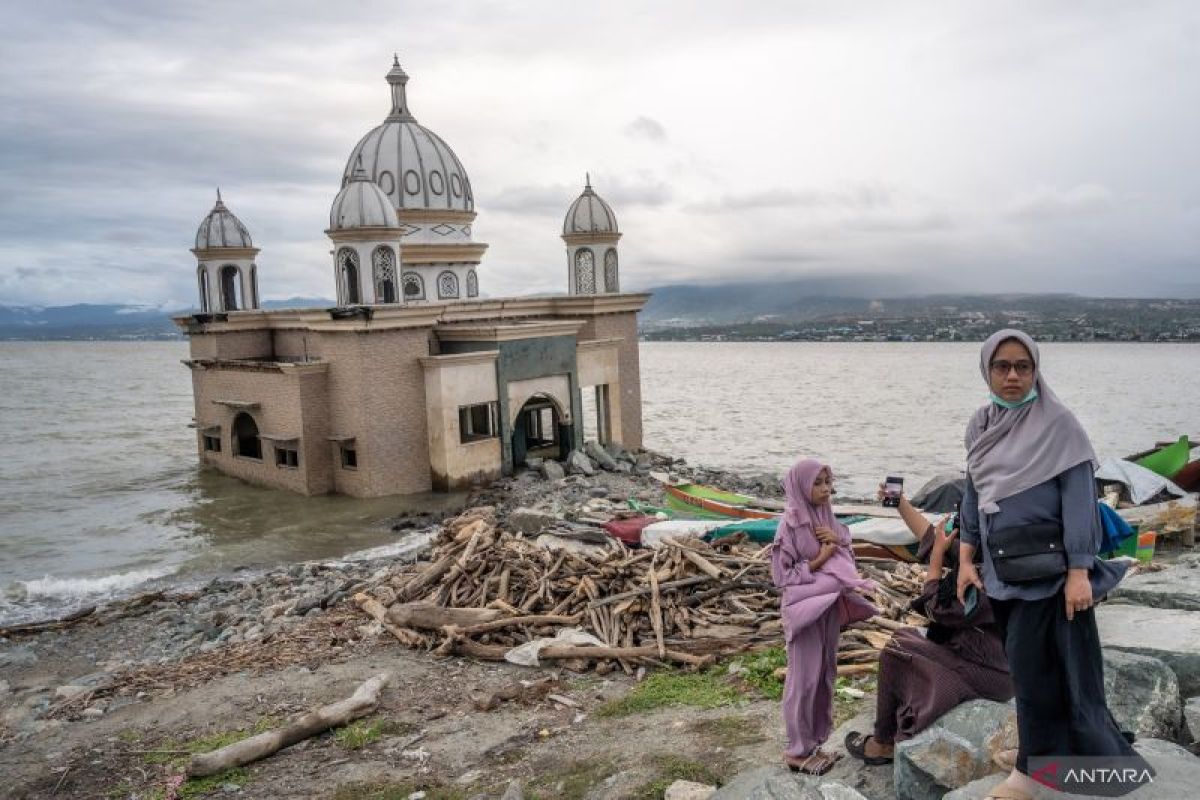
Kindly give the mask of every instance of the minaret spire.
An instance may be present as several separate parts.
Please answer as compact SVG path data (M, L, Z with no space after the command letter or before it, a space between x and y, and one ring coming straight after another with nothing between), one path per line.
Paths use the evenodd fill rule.
M411 121L415 119L407 107L406 86L409 76L405 73L398 60L398 54L394 54L393 66L386 75L386 79L390 86L392 106L386 121Z

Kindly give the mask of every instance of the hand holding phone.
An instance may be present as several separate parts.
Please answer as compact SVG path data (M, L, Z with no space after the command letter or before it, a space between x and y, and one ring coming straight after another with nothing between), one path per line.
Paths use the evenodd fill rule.
M900 499L903 492L903 478L896 476L889 476L885 479L882 504L888 507L898 507L900 503Z

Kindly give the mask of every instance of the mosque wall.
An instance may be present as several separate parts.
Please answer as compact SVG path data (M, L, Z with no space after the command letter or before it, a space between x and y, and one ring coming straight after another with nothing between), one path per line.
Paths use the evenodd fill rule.
M496 405L498 401L496 374L497 351L453 355L432 356L421 359L425 372L426 412L433 488L447 490L466 487L477 481L485 481L500 476L502 469L501 439L499 430L489 431L490 435L472 438L461 429L461 410L487 404Z
M628 448L640 448L642 444L642 407L640 381L640 361L637 334L637 311L589 316L578 334L581 341L600 339L619 339L617 346L620 390L616 397L609 396L615 414L619 403L620 434L619 443Z
M299 365L193 367L192 374L196 405L197 443L201 462L225 473L257 484L286 489L304 494L321 494L329 492L327 442L323 432L328 400L325 364ZM260 456L256 459L239 453L234 437L238 417L243 414L251 418L258 435ZM275 450L277 446L298 450L297 465L291 466L277 464ZM205 448L205 436L220 437L220 451L215 452Z
M425 381L420 359L429 354L428 329L421 328L346 332L320 332L322 357L330 363L330 436L356 438L356 468L343 467L339 458L334 469L335 491L356 496L378 496L424 492L431 490L430 457L426 415Z

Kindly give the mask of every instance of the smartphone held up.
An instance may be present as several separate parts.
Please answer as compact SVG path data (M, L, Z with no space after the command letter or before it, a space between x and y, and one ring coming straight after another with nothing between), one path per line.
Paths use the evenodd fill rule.
M884 483L882 505L889 507L898 507L903 490L903 478L895 476L888 476Z

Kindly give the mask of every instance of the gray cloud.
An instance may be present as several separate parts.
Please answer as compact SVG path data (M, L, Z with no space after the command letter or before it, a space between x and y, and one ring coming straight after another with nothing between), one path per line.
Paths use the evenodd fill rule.
M434 15L414 0L331 5L313 0L176 4L131 0L97 3L50 0L9 10L0 39L0 303L132 302L153 305L194 302L192 237L218 186L263 250L259 260L264 298L332 294L325 218L349 151L388 111L384 74L396 49L411 76L409 97L416 116L450 143L470 173L480 213L474 233L490 245L480 276L488 295L564 290L562 214L581 190L585 170L621 220L623 284L631 287L803 274L893 275L930 288L1060 290L1115 294L1200 293L1196 280L1200 185L1200 106L1177 101L1198 93L1200 8L1183 0L1151 0L1137 4L996 6L983 0L906 2L874 6L768 0L753 6L717 0L571 8L545 0L516 5L446 0Z
M660 142L665 141L667 137L666 130L661 123L654 119L646 116L639 116L626 126L625 130L626 134L633 138L643 138L651 141Z

